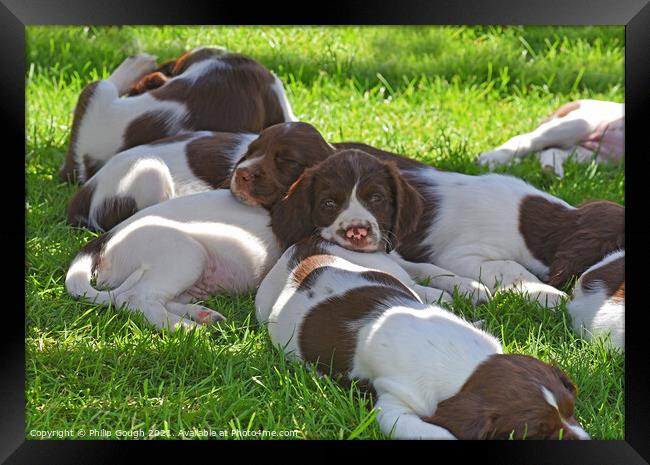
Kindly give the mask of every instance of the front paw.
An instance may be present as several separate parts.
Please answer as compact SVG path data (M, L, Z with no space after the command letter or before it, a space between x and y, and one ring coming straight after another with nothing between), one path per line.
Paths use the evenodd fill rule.
M488 302L492 298L492 294L488 287L477 281L470 279L463 279L454 287L458 294L470 299L476 305Z
M509 163L514 157L516 152L510 149L503 148L481 153L477 159L478 163L482 166L487 166L491 169L498 165L503 165Z

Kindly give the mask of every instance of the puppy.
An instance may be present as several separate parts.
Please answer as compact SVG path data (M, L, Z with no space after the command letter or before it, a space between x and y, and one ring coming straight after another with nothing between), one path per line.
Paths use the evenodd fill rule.
M621 250L607 255L599 262L589 268L578 280L575 287L573 299L567 304L567 309L571 316L574 329L590 340L597 336L609 336L609 341L613 347L624 350L625 316L625 251Z
M82 183L86 181L117 152L181 133L200 130L259 133L262 129L276 123L296 120L280 80L268 70L253 59L216 48L199 48L183 55L175 61L163 83L149 91L126 98L119 98L128 93L155 68L155 59L148 55L139 55L127 58L107 79L91 83L82 91L75 109L68 152L59 174L62 180L76 180Z
M219 313L191 302L204 299L217 292L237 293L255 290L264 275L277 260L281 252L269 225L270 218L267 210L244 205L237 201L228 190L221 189L175 198L141 210L106 233L88 243L73 260L66 277L65 285L69 294L118 307L124 305L127 311L142 312L148 321L158 328L174 329L205 324L224 319ZM98 290L90 284L94 276L98 285L109 290Z
M620 160L624 153L624 104L614 102L593 100L580 100L563 105L557 110L534 131L514 137L492 151L480 154L478 160L480 164L492 167L496 165L509 163L514 157L520 159L533 152L538 152L542 168L554 171L560 178L564 175L563 164L574 153L577 162L587 162L593 159L600 163Z
M563 430L563 439L590 439L574 417L575 386L562 371L532 357L521 355L504 355L497 339L440 307L422 303L407 284L387 270L396 266L385 254L354 252L312 236L290 247L263 280L255 299L257 321L266 324L273 343L289 354L316 366L321 372L367 382L374 388L378 422L382 431L398 439L519 439L557 439ZM372 266L360 266L357 259L366 257L367 262Z
M105 231L110 229L139 210L175 197L196 193L227 186L232 168L246 150L248 145L258 135L245 133L222 133L202 131L175 136L131 148L114 156L86 182L69 202L67 219L70 224Z
M290 188L288 194L271 207L271 226L281 245L285 248L302 239L315 234L324 239L350 250L361 252L389 252L414 231L424 211L423 201L420 195L403 177L394 163L379 160L359 150L347 149L336 153L312 168L308 168ZM442 272L431 275L430 286L452 292L456 289L462 293L468 293L480 301L486 301L489 297L489 290L477 282L442 270ZM428 287L415 286L425 299Z
M287 123L278 125L253 142L234 170L230 186L236 197L248 205L264 205L266 200L281 198L304 169L326 159L338 150L346 148L361 149L379 160L393 162L399 169L400 174L420 196L421 202L408 201L402 206L410 211L415 226L395 244L391 255L415 279L432 278L432 286L449 290L448 284L461 276L469 280L462 288L463 292L479 289L479 281L493 292L499 289L519 289L545 306L556 306L567 295L559 289L610 252L624 247L624 207L607 201L589 202L577 208L512 176L493 174L474 176L442 171L408 158L359 143L327 143L316 129L306 123ZM341 184L345 176L343 171L332 169L326 179L331 185ZM357 242L344 241L341 235L330 232L342 245L354 247ZM477 298L481 301L489 292L480 291ZM296 215L303 213L299 202L296 206ZM446 285L439 281L451 277ZM309 153L302 159L300 153ZM282 147L294 147L289 151Z

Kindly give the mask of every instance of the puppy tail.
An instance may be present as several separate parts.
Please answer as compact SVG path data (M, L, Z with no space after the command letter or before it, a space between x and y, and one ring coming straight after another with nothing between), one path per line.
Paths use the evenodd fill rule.
M70 295L77 297L84 297L97 303L106 304L116 303L114 298L120 294L132 288L142 277L147 267L141 266L128 276L120 286L108 291L100 291L96 289L90 284L93 277L93 255L81 252L75 259L71 265L66 276L65 285L66 289Z

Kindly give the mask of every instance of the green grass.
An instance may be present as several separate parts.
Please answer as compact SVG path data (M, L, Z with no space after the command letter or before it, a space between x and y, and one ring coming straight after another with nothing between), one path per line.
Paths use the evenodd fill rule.
M71 437L90 437L91 430L143 434L147 437L178 437L180 432L228 431L296 431L296 438L384 438L375 421L371 402L355 386L346 389L290 360L271 345L266 329L255 324L252 296L216 296L207 305L223 313L229 322L217 328L187 333L158 332L141 317L69 298L64 289L64 276L74 255L95 234L65 225L66 203L76 188L59 182L55 173L66 151L73 107L84 84L107 76L127 55L144 50L166 60L198 45L217 44L252 56L273 70L285 83L297 117L316 125L330 141L356 140L406 154L443 169L476 174L486 171L472 162L477 154L533 127L559 104L584 97L624 101L623 27L288 27L115 27L27 27L26 215L26 432L72 430ZM505 351L530 354L561 366L579 386L577 417L593 438L621 440L624 436L623 354L607 350L602 342L588 343L574 335L565 307L547 311L513 293L500 293L488 304L475 307L457 298L453 311L470 319L486 319L486 329L503 340ZM624 203L623 165L611 166L567 164L562 181L542 171L534 159L498 171L512 173L573 204L595 197Z

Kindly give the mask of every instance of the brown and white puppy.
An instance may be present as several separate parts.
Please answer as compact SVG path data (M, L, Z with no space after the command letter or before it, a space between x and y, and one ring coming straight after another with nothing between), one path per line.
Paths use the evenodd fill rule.
M624 350L625 330L625 251L621 250L607 255L601 261L587 269L578 280L575 287L573 299L567 305L567 309L571 316L574 329L585 336L589 341L596 337L605 337L609 334L609 341L613 347Z
M491 151L480 154L478 163L492 167L496 165L509 163L513 159L520 159L533 152L539 151L538 157L543 168L552 170L561 178L564 173L563 164L572 154L579 163L594 160L603 163L621 160L624 153L624 104L615 102L595 100L579 100L562 105L532 132L516 136Z
M350 250L362 252L390 252L414 232L425 209L422 197L410 184L392 161L382 161L360 150L348 149L337 152L320 163L304 171L285 196L275 203L271 211L271 226L282 247L286 248L304 238L315 235ZM456 289L461 293L469 294L478 301L486 301L489 297L489 290L474 280L462 277L444 270L437 270L430 277L430 286L452 292Z
M127 58L107 79L93 82L82 91L75 109L68 151L65 162L59 173L61 179L85 182L114 154L130 148L184 132L201 130L258 133L263 129L276 123L295 120L281 82L273 73L251 58L216 48L203 47L189 52L177 59L171 67L168 63L162 67L167 74L160 72L156 76L163 76L161 84L151 90L126 98L121 98L140 84L155 68L155 59L148 55L139 55ZM145 84L136 93L145 89Z
M98 230L108 230L139 210L172 198L228 186L231 171L250 143L258 135L246 133L227 133L200 131L165 138L148 144L137 146L115 155L84 184L71 200L68 206L68 222L76 226L83 226Z
M279 124L273 132L255 142L265 149L253 152L249 150L233 173L231 189L237 198L251 205L264 205L264 198L282 197L296 179L301 167L329 157L336 149L353 147L359 148L381 160L393 160L403 177L419 194L423 202L423 208L412 213L419 219L417 225L399 243L391 254L412 276L420 278L435 277L449 273L480 281L491 290L514 288L524 291L544 305L555 306L567 294L557 289L598 261L607 253L624 247L624 207L607 201L590 202L577 208L512 176L493 174L475 176L437 170L422 163L359 143L328 144L314 128L308 129L307 123ZM300 164L293 170L286 170L284 178L278 175L278 153L286 154L284 162ZM238 172L243 167L247 171L245 178L255 179L254 183L246 182ZM292 146L293 151L276 151L277 146ZM331 173L332 181L338 180L342 173ZM310 153L309 157L299 160L300 153ZM256 185L265 185L264 191L256 190ZM447 289L442 284L434 283L436 287Z
M378 421L382 431L399 439L559 439L590 439L574 417L576 387L561 370L527 355L503 355L501 345L496 338L438 306L423 303L408 284L393 273L395 264L386 254L354 252L312 236L296 244L286 251L261 282L255 301L257 322L266 324L273 343L290 355L315 365L321 372L369 383L374 390Z

